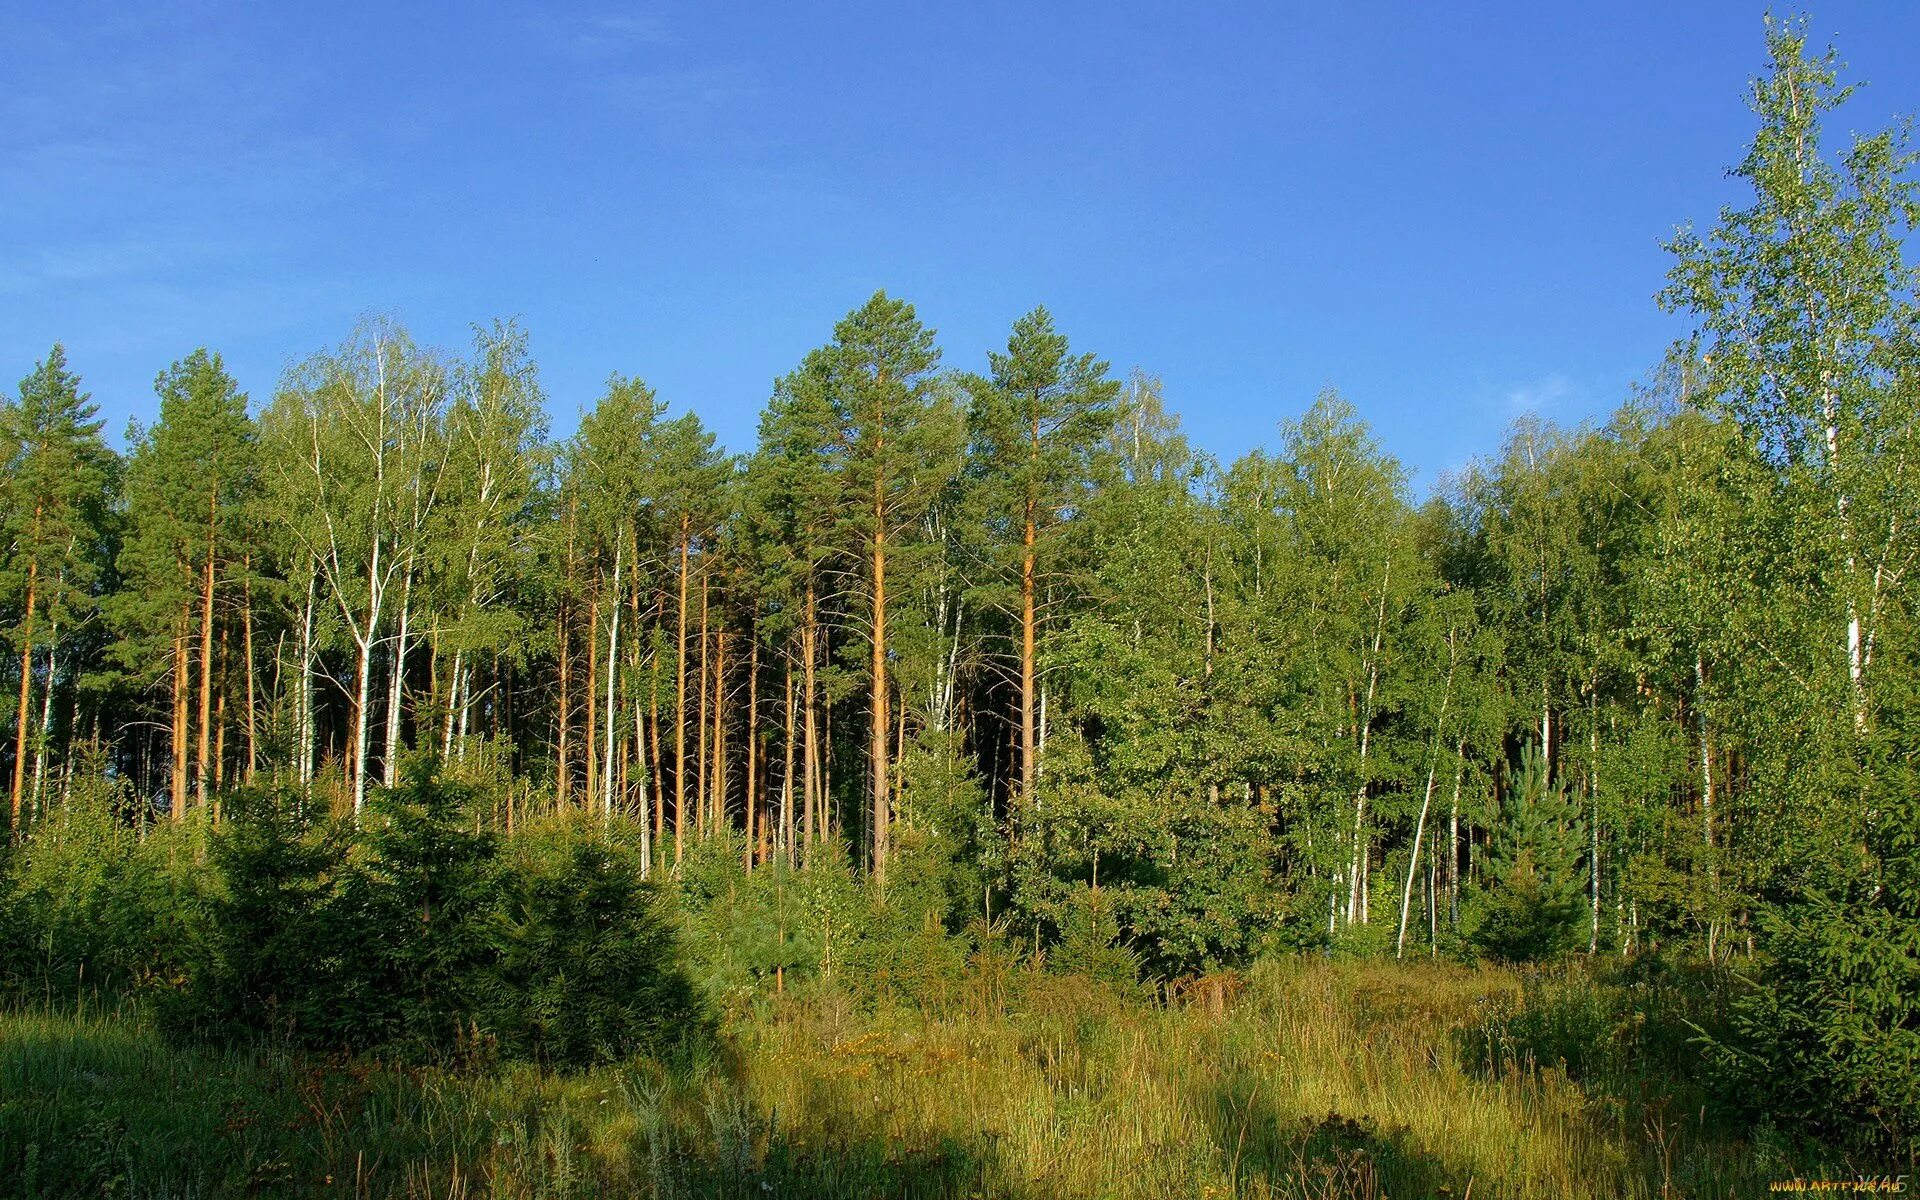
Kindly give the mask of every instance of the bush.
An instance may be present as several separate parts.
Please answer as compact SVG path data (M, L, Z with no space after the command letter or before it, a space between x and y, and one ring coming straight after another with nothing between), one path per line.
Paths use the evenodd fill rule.
M1829 810L1851 817L1835 860L1847 863L1821 879L1788 887L1761 909L1758 924L1765 958L1731 1008L1729 1034L1702 1037L1718 1070L1720 1089L1731 1103L1786 1130L1811 1133L1839 1144L1920 1161L1920 776L1915 747L1920 745L1920 694L1889 695L1882 725L1864 751L1857 790Z
M1877 900L1847 904L1822 895L1769 911L1762 925L1773 961L1733 1004L1731 1038L1711 1043L1724 1090L1754 1114L1798 1125L1838 1144L1893 1151L1911 1160L1920 1150L1920 911Z
M642 859L633 847L562 824L527 839L511 874L499 1000L492 1024L504 1047L519 1055L572 1064L618 1059L648 1048L671 1048L711 1033L687 976L674 964L675 944L671 928L661 916L656 891L640 877Z
M599 828L551 826L515 839L508 854L495 836L474 829L472 789L440 780L424 762L411 769L403 786L372 797L361 828L304 819L293 795L247 795L228 805L232 818L214 835L212 861L221 882L181 992L162 996L161 1014L172 1028L201 1035L266 1034L321 1049L366 1052L412 1061L461 1055L545 1059L580 1065L685 1042L711 1029L674 957L675 945L633 853Z
M338 964L331 953L334 915L327 909L348 849L344 828L310 823L294 795L244 789L224 799L228 819L211 840L210 857L221 886L208 900L201 934L186 958L184 988L160 990L157 999L164 1024L200 1032L311 1030L323 1017Z
M1586 873L1580 862L1584 833L1576 804L1567 798L1562 782L1550 779L1549 766L1536 747L1524 750L1520 769L1502 802L1502 815L1489 848L1484 882L1467 898L1467 931L1470 944L1482 954L1506 962L1534 961L1558 955L1573 947L1581 922Z
M205 879L198 862L205 849L205 827L198 821L153 829L144 836L124 819L125 795L105 779L76 778L70 799L33 822L17 844L0 845L0 994L72 997L177 981L205 924Z

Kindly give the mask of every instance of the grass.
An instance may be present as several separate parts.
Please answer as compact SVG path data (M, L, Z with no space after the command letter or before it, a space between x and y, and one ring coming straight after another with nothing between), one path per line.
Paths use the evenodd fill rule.
M1420 1197L1717 1196L1761 1194L1794 1166L1766 1143L1756 1147L1724 1135L1670 1067L1661 993L1566 973L1533 977L1447 966L1297 960L1258 967L1225 1002L1155 1004L1035 971L1009 989L965 989L949 1011L861 1007L833 989L763 999L732 1015L727 1050L669 1068L649 1061L571 1075L521 1068L442 1070L303 1058L277 1050L170 1046L131 1012L16 1010L0 1017L0 1196L397 1196Z

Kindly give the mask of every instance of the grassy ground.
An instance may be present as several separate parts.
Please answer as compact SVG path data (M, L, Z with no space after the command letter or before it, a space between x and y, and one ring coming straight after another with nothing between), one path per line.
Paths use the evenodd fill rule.
M787 997L733 1014L728 1048L671 1070L648 1062L565 1076L524 1068L483 1071L408 1070L279 1054L169 1047L132 1015L19 1011L0 1017L0 1195L265 1196L296 1195L413 1196L1418 1197L1714 1196L1764 1194L1766 1181L1792 1173L1776 1151L1715 1136L1706 1110L1660 1062L1685 1048L1660 1042L1662 992L1599 986L1575 974L1527 982L1501 971L1306 961L1266 966L1191 1003L1148 1004L1078 981L1033 975L1006 990L974 986L946 1012L864 1011L833 991Z

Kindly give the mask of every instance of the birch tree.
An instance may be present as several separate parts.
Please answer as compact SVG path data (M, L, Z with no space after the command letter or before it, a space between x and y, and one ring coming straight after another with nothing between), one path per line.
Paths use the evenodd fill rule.
M337 618L353 656L346 756L353 812L363 809L368 781L374 676L383 642L392 637L394 679L402 676L410 628L408 587L421 564L422 540L438 497L444 463L440 423L445 403L445 372L395 324L378 320L364 325L337 350L319 353L291 370L262 419L265 468L285 530L312 562L319 594Z

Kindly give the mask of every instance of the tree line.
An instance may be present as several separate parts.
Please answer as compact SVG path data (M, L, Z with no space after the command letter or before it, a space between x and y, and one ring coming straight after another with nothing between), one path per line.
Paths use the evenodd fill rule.
M615 373L569 439L552 440L533 349L513 321L482 326L458 355L425 348L384 318L298 363L257 403L204 348L159 374L157 419L112 450L81 380L57 345L0 407L0 618L8 636L10 814L20 839L85 776L114 780L130 823L218 818L224 793L268 781L351 818L418 753L490 791L499 822L559 808L634 827L643 871L673 870L693 849L723 842L745 870L845 854L876 883L934 855L959 905L1057 935L1092 904L1145 961L1167 971L1206 969L1281 944L1437 954L1468 942L1508 957L1678 948L1714 961L1752 953L1768 904L1815 893L1866 906L1902 894L1885 867L1905 809L1887 797L1907 752L1914 690L1909 571L1916 555L1915 298L1903 240L1915 212L1908 150L1896 131L1823 152L1819 124L1848 94L1796 25L1773 26L1772 69L1752 90L1759 132L1735 174L1752 192L1707 232L1681 231L1662 302L1697 328L1606 422L1570 430L1523 418L1500 450L1419 498L1352 407L1331 391L1282 427L1279 445L1223 464L1189 444L1151 375L1119 376L1035 308L985 362L952 368L910 303L876 293L772 387L752 451L735 456L638 378Z

